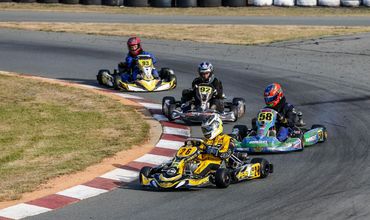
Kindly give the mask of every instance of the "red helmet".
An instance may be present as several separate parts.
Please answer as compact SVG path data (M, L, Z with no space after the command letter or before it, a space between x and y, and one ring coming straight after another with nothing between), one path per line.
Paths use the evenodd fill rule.
M129 52L131 55L136 56L140 54L142 50L141 45L141 39L138 37L132 37L128 39L127 44Z
M268 85L264 91L264 98L266 105L270 107L274 107L278 105L280 102L280 101L284 96L284 94L280 84L276 83L271 83L273 84Z

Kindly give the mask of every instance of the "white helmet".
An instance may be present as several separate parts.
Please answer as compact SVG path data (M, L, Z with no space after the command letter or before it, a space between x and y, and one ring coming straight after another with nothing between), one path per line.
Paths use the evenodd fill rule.
M209 83L212 82L213 77L213 73L214 69L212 64L209 62L201 62L203 63L199 64L198 69L198 74L204 79L203 75L204 73L208 73L209 71L210 75L208 79L207 79Z
M223 124L221 119L219 115L217 114L213 114L205 120L202 123L201 127L203 135L208 139L213 139L217 136L223 132Z

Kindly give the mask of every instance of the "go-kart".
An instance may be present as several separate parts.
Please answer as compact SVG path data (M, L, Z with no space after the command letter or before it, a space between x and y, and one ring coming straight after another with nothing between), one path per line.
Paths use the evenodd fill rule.
M251 159L247 158L245 153L231 153L222 159L214 160L198 161L197 158L202 152L199 146L205 143L200 139L191 138L185 141L185 145L179 148L174 158L170 161L155 167L144 166L140 171L139 178L140 185L158 189L170 189L185 188L200 187L213 184L220 188L226 188L232 183L246 180L266 177L273 172L273 165L263 158L257 158ZM210 164L215 167L219 167L216 170L208 169Z
M274 153L283 152L302 151L304 147L313 145L319 143L325 142L327 138L327 131L324 125L314 125L309 129L302 127L304 124L302 118L302 113L299 112L298 116L299 118L298 123L291 132L290 136L285 141L281 142L276 138L276 129L275 124L278 117L281 117L278 112L272 109L265 108L260 110L256 118L252 124L252 126L256 128L248 130L247 126L243 125L236 125L233 127L232 134L239 142L237 142L236 147L237 151L252 153Z
M213 114L217 113L223 121L229 122L233 122L245 115L245 100L242 98L235 98L230 102L224 102L225 112L219 112L216 110L216 106L211 106L211 100L217 93L217 91L212 85L204 83L205 84L200 84L195 87L195 95L199 101L199 104L196 104L195 99L192 99L188 105L189 107L188 109L182 108L182 104L181 101L176 101L174 97L170 96L167 96L162 99L162 111L165 116L170 120L174 120L179 119L185 122L196 123L202 122L206 118Z
M121 75L117 69L114 70L113 74L108 70L104 69L99 71L97 76L97 80L99 84L113 88L119 90L123 90L136 92L140 92L163 91L173 89L177 86L177 80L173 70L166 68L162 68L159 72L160 79L155 79L152 74L154 67L152 57L149 55L138 55L137 60L137 65L139 72L137 80L132 82L122 82Z

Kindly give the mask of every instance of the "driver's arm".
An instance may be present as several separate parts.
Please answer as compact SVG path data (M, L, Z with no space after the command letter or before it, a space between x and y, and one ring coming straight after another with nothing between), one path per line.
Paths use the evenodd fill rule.
M126 57L126 62L127 68L131 68L129 69L133 68L135 61L133 57L129 56Z
M223 87L221 81L220 81L216 78L214 81L213 85L215 88L217 92L216 98L221 99L223 95Z
M290 108L286 115L287 121L287 125L290 127L294 127L294 126L296 123L296 112L294 107L292 106L291 110Z

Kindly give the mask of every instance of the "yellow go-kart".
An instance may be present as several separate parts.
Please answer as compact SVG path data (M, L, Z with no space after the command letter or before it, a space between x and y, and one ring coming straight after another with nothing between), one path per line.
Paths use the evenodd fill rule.
M136 92L144 92L161 91L170 90L175 88L177 84L177 80L173 70L166 68L162 68L159 72L160 79L155 79L152 74L153 70L155 69L151 55L138 55L137 60L137 66L139 70L138 79L132 82L123 82L121 78L121 74L115 69L113 74L108 70L104 69L99 71L97 76L97 80L99 84L113 88L118 90L122 90Z
M200 187L212 184L216 185L219 188L224 188L229 187L230 183L259 178L264 178L273 172L273 165L263 158L258 158L248 159L245 153L231 153L227 158L202 161L197 160L201 153L200 146L205 143L200 139L194 139L192 138L185 141L185 145L179 148L174 158L170 161L155 167L151 167L145 166L140 170L139 179L141 185L144 186L160 189L170 189L185 188Z

